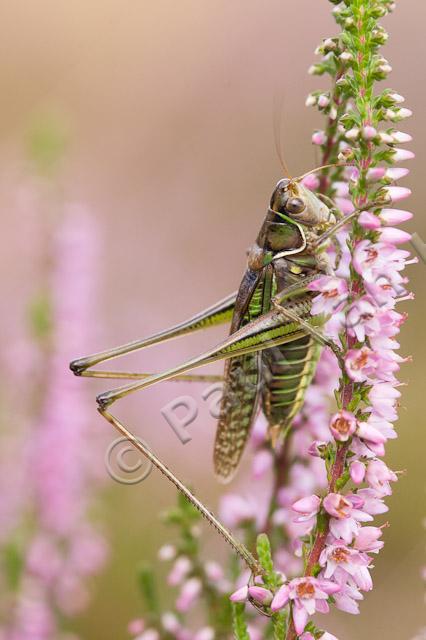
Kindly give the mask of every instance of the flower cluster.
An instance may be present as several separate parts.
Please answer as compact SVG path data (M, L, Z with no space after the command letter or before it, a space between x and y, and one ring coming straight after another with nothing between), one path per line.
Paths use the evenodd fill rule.
M373 94L374 83L387 77L392 68L378 51L388 36L377 20L393 8L394 2L347 0L336 4L333 12L343 32L338 36L326 39L317 50L323 59L310 69L313 74L330 74L334 80L331 92L314 92L308 97L307 106L316 105L327 117L326 129L314 132L312 142L322 148L324 163L340 163L321 178L309 176L305 185L333 199L340 215L349 216L348 223L339 233L329 252L335 263L335 275L321 277L309 287L316 292L312 313L331 317L325 329L341 352L342 368L338 390L335 394L338 407L328 423L328 435L309 447L310 454L323 463L327 474L326 491L302 496L292 502L293 522L304 529L298 537L304 564L301 577L289 579L281 577L275 589L265 584L263 576L258 577L255 586L237 590L231 598L238 601L253 600L273 612L286 608L290 616L285 636L287 640L332 637L314 628L308 618L315 612L328 612L328 602L349 613L358 613L363 594L372 589L372 556L382 548L382 527L372 525L373 517L388 511L383 499L392 493L391 483L397 481L397 474L388 468L383 458L387 441L397 437L394 427L400 393L396 376L401 364L407 360L399 355L396 337L407 315L396 311L397 303L412 296L406 291L407 278L401 273L409 261L409 253L398 246L410 240L410 235L396 226L410 219L411 213L393 206L410 195L410 190L393 184L408 174L408 170L394 165L413 157L412 153L396 146L411 141L410 135L393 127L412 113L401 105L404 99L390 89Z
M29 398L21 397L22 426L19 445L24 452L19 466L22 477L19 483L1 467L1 478L6 484L4 492L15 501L13 519L11 504L0 513L3 533L0 550L2 558L2 585L7 598L7 610L1 613L0 636L12 640L62 638L62 620L83 610L90 600L89 581L104 565L107 552L106 542L89 515L92 505L93 494L87 488L100 478L100 472L85 453L100 443L92 428L91 405L85 391L68 375L67 363L74 353L87 351L92 343L91 327L95 316L97 248L97 232L92 216L82 205L70 205L61 209L61 218L44 239L51 258L48 271L44 275L48 296L37 303L32 320L33 330L37 337L33 342L31 351L19 349L20 361L30 370L34 386L25 381ZM31 418L23 408L28 401ZM42 225L39 219L37 227L39 234ZM16 358L16 350L12 348L11 356ZM15 491L8 491L11 481Z

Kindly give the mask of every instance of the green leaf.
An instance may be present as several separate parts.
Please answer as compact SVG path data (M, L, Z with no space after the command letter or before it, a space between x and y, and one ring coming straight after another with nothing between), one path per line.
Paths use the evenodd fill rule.
M287 613L283 611L278 612L273 614L272 617L272 621L274 633L274 640L284 640L287 630Z
M7 581L7 582L12 590L16 590L19 584L24 564L22 554L18 546L12 542L6 546L3 551L3 566Z
M245 617L245 603L233 603L232 609L233 613L233 624L234 638L237 640L250 640Z
M138 583L144 602L149 613L159 613L159 605L154 576L152 569L146 566L140 568L138 574Z

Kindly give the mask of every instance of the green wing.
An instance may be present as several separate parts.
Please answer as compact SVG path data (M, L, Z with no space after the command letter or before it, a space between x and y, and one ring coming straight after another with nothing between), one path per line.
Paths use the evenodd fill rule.
M215 474L221 482L229 482L235 474L245 447L256 412L259 394L260 370L260 363L261 351L256 351L228 359L225 364L223 393L214 449L214 464ZM263 287L261 283L262 272L247 270L240 286L236 300L234 313L231 328L231 335L243 326L260 315L262 308Z

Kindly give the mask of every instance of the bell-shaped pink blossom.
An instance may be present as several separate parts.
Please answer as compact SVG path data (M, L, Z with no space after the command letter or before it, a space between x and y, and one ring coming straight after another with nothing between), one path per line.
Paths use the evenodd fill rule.
M346 280L332 276L324 276L315 280L308 285L308 288L312 291L318 291L319 295L315 297L312 306L311 314L316 315L321 313L330 314L335 312L341 307L348 295L348 289Z
M330 429L333 436L336 441L345 442L350 438L355 431L357 426L357 422L355 417L350 411L342 410L333 415L330 424Z
M411 195L411 190L406 187L390 186L383 188L387 198L393 203L398 202L407 198Z
M349 470L351 478L354 484L358 485L362 483L365 477L366 471L365 465L361 462L355 459L350 465Z
M354 543L354 548L355 548L362 552L372 552L376 553L384 546L384 542L378 539L382 536L382 529L378 527L370 526L363 526L360 530L355 538Z
M300 499L294 503L293 502L292 509L301 515L295 519L295 522L304 522L309 520L317 514L320 508L321 500L317 495L311 495Z
M348 374L352 380L359 382L370 381L374 375L380 363L380 359L379 356L367 347L363 347L360 349L352 349L347 352L345 359L345 367Z
M372 460L367 464L366 480L370 487L380 496L385 496L393 494L390 483L397 481L397 477L395 473L389 469L385 463L381 460Z
M380 219L384 225L398 225L413 218L413 214L411 212L404 210L396 209L392 209L384 208L380 213Z
M327 140L327 137L324 131L320 130L317 130L312 136L312 143L320 146L325 144Z
M233 602L243 602L247 600L248 596L248 585L244 585L231 594L230 599Z
M248 592L249 596L255 600L263 605L268 605L272 602L273 594L267 589L263 587L254 585L248 588Z
M401 244L408 243L411 239L411 234L400 229L395 227L387 227L380 230L380 241L385 242L396 245Z

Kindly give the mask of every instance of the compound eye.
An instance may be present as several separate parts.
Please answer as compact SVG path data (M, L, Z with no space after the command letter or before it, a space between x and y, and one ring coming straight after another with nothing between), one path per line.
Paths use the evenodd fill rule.
M298 214L302 212L305 208L305 204L303 200L301 198L295 197L291 197L293 198L289 198L285 206L286 209L289 213L294 214Z

